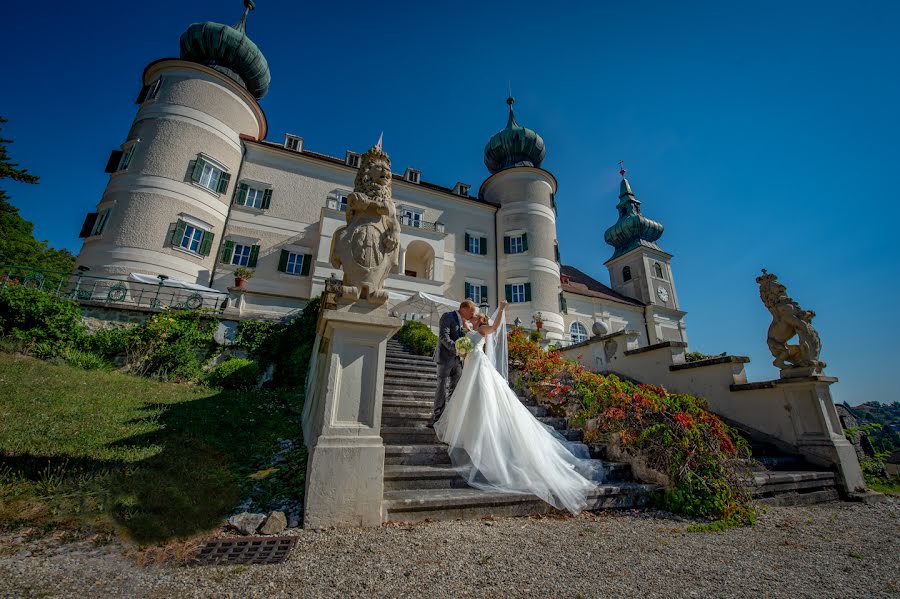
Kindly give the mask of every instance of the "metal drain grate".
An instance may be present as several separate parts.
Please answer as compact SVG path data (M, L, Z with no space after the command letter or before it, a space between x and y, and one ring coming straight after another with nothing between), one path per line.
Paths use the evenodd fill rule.
M291 551L296 544L296 537L284 536L280 537L247 537L216 539L208 540L200 549L198 554L193 561L193 565L271 564L276 564L285 561Z

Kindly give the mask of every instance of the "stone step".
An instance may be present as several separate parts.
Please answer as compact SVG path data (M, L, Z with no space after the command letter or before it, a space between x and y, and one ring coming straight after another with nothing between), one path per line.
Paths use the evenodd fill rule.
M384 391L392 390L429 390L433 393L437 386L437 380L412 379L400 380L395 379L391 380L385 378L384 383Z
M561 432L565 431L568 425L568 422L566 418L558 417L543 416L536 418L541 422Z
M419 522L427 520L475 519L490 516L523 516L558 512L557 510L537 497L528 495L481 491L469 488L452 488L448 489L393 490L384 492L383 512L385 521L400 522ZM602 484L589 496L587 509L591 510L631 508L648 504L650 494L658 486L633 483Z
M786 471L790 470L797 471L805 469L807 464L802 457L783 454L779 455L766 455L758 456L754 454L754 459L765 469L771 471Z
M385 410L382 414L382 426L395 427L419 427L424 426L430 422L433 416L433 411L413 412L401 412L399 413Z
M405 388L392 387L383 389L383 401L397 401L401 400L410 401L429 401L433 403L435 395L435 390L430 390L423 388L413 388L409 389Z
M433 362L431 366L424 364L408 364L410 363L391 360L392 361L386 361L385 372L388 373L402 373L407 372L432 374L436 376L437 370L436 366Z
M402 490L468 488L466 480L462 477L448 463L437 465L385 465L384 487L385 491Z
M385 445L385 465L439 465L444 464L449 465L451 461L448 454L446 445L437 443L433 444Z
M387 349L386 352L386 361L389 360L402 363L420 363L424 364L435 365L435 363L432 356L424 356Z
M436 384L437 382L437 376L436 372L427 372L407 370L397 370L385 369L385 383L392 381L396 381L401 384L407 381L427 381Z
M414 411L429 410L433 409L433 398L422 400L388 398L383 399L383 409L389 408L397 410L409 410Z
M580 442L584 441L583 440L584 434L583 430L579 429L568 429L564 430L560 430L559 433L569 441Z
M548 412L547 408L542 406L534 405L527 405L528 410L536 417L540 417L547 416Z
M785 507L792 506L803 506L829 502L835 502L840 500L840 494L836 488L830 488L814 491L801 493L797 492L791 492L783 493L769 497L763 497L757 498L758 502L765 505L781 506Z
M605 444L595 443L588 446L591 458L604 459L608 459L609 457L608 446Z
M754 495L761 496L769 496L787 493L802 493L832 488L836 488L836 478L834 472L822 471L768 471L753 473L753 480L750 484Z
M381 429L381 436L385 445L438 444L439 442L433 430L424 426L387 426L383 425Z

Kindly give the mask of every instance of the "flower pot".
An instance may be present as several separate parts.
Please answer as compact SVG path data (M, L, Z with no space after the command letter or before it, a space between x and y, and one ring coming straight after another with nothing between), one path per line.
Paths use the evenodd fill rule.
M238 277L235 277L235 287L239 288L240 289L245 289L246 287L246 279Z

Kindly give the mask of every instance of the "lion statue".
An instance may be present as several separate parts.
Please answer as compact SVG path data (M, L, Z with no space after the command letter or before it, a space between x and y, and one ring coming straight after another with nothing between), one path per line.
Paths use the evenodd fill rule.
M811 324L816 312L801 309L798 303L787 295L786 287L778 281L776 276L763 269L761 276L755 278L760 287L760 296L765 306L773 316L773 320L768 329L767 340L768 346L774 357L773 365L779 369L798 368L811 368L818 372L827 365L820 361L821 342L818 334ZM798 339L798 344L787 344L796 335Z
M337 230L332 239L330 262L334 267L343 269L344 275L338 294L345 301L354 302L365 298L370 304L381 305L387 301L388 293L384 290L383 283L394 266L399 263L399 243L400 225L391 195L391 184L392 176L390 159L378 144L362 155L354 184L354 191L348 196L346 216L347 225Z

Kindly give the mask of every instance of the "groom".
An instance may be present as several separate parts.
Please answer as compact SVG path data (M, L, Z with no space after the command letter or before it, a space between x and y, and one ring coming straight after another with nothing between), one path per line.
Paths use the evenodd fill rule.
M452 395L462 373L462 361L457 354L455 342L466 334L467 330L466 323L477 313L477 307L471 299L465 299L457 311L447 312L442 315L439 322L438 345L435 355L437 370L438 383L434 401L433 418L429 426L433 427L434 422L439 419L445 408L447 398Z

